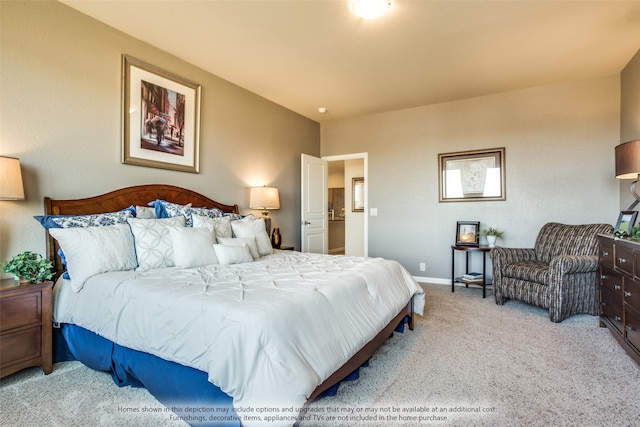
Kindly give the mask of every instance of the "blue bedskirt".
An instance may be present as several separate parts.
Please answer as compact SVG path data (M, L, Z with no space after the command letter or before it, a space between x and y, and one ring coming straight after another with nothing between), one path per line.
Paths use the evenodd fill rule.
M110 372L115 383L120 386L144 387L160 402L192 426L240 426L240 421L232 405L232 398L208 381L208 376L205 372L157 357L150 354L123 347L79 326L62 323L59 328L54 328L54 362L77 360L95 370ZM318 398L336 394L340 384L336 384L321 394ZM342 380L356 380L359 376L359 368ZM407 318L396 327L396 332L403 332ZM367 362L361 366L368 366Z

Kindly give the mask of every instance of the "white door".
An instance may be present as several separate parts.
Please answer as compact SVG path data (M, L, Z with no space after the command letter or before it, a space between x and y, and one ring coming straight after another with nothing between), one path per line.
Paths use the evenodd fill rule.
M328 195L328 176L327 161L309 155L301 154L301 252L323 253L327 253L328 249L328 236L327 232L328 222L328 215L327 211L328 207L327 199Z

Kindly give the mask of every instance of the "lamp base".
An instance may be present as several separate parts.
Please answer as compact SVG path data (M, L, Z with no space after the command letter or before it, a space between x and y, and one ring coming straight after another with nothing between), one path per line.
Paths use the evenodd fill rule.
M269 237L271 236L271 218L267 216L263 216L262 218L264 219L266 232Z

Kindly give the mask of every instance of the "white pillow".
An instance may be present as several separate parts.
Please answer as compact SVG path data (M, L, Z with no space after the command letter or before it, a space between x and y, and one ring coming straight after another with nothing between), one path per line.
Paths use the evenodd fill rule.
M268 255L273 253L273 249L271 245L270 239L266 231L264 219L260 218L252 221L244 221L246 220L232 222L231 225L233 232L237 237L255 237L260 256Z
M232 236L231 219L228 217L223 217L213 218L195 214L192 214L193 223L193 227L205 227L210 229L214 231L216 237L220 237L231 238Z
M213 231L203 227L171 227L169 230L172 242L175 266L182 268L187 268L198 267L211 264L218 264L213 245L215 242Z
M137 265L135 254L133 237L128 225L124 224L109 226L97 227L53 228L48 231L58 242L65 255L72 289L76 292L80 291L88 278L96 274L112 271L134 270Z
M143 219L131 218L127 219L134 237L135 248L138 265L137 270L144 271L155 268L170 267L174 266L173 255L173 246L170 234L170 228L175 227L184 227L185 223L185 217L181 215L175 217L158 219Z
M254 260L260 258L260 256L255 238L254 237L238 238L217 238L218 243L227 246L239 246L246 245L248 248L251 255Z
M222 265L226 265L250 262L252 262L253 258L251 254L247 245L245 244L237 246L227 246L219 244L215 244L213 247L219 262Z

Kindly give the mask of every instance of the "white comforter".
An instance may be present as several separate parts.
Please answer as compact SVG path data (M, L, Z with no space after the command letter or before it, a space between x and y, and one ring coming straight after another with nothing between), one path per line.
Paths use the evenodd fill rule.
M91 277L78 294L71 291L66 280L56 287L54 321L79 325L123 346L142 351L207 372L210 381L232 397L236 408L275 406L301 408L313 390L379 332L407 303L413 295L415 313L422 314L425 295L410 274L398 262L377 258L359 258L279 251L255 262L228 266L214 265L190 269L167 268L143 272L111 272Z

